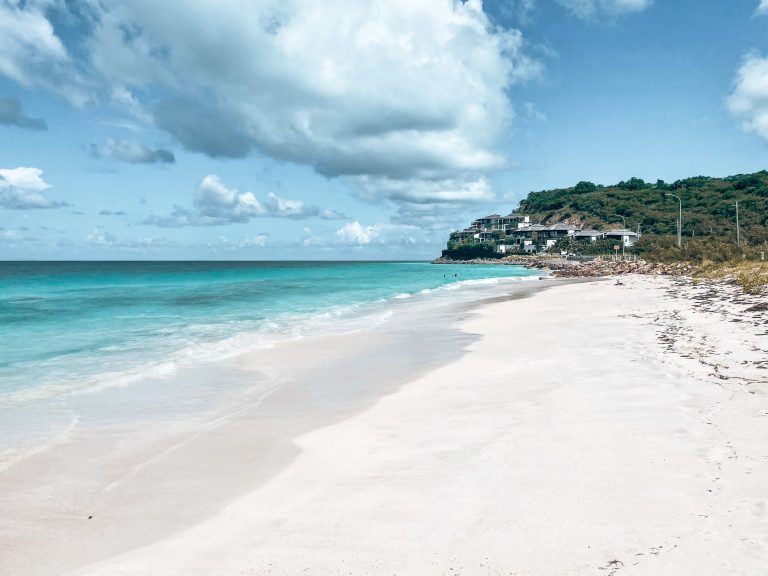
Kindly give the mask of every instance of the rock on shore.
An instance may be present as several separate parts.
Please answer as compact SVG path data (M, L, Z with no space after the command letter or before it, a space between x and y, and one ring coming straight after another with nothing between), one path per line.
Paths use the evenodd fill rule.
M535 256L521 256L517 255L494 259L476 259L460 261L442 258L434 260L434 264L483 264L506 265L523 265L528 268L550 270L555 277L596 277L627 274L678 275L690 274L693 269L689 264L681 263L668 264L654 263L643 260L627 261L620 261L606 260L599 258L588 261L579 261L567 260L561 257Z

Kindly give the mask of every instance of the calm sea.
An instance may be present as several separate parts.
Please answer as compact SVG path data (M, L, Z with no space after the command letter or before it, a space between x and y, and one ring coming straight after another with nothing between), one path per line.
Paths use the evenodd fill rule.
M361 329L384 320L408 300L438 297L469 298L480 285L518 281L540 274L514 266L458 266L423 263L365 262L0 262L0 399L34 398L116 381L123 382L171 370L186 359L215 359L256 347L267 347L280 340Z

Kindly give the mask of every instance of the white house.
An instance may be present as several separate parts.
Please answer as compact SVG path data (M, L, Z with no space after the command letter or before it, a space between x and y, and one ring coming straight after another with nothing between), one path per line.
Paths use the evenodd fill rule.
M639 238L639 235L635 232L625 229L616 229L605 232L605 238L607 238L621 242L626 247L633 246Z
M600 239L604 237L604 233L600 231L592 229L585 229L577 231L574 235L574 239L578 241L588 241L593 243Z

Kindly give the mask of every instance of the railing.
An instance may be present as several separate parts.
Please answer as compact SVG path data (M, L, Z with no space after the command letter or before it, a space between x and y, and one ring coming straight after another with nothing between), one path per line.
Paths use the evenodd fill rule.
M627 254L623 255L619 254L610 254L610 261L634 261L638 260L637 254Z

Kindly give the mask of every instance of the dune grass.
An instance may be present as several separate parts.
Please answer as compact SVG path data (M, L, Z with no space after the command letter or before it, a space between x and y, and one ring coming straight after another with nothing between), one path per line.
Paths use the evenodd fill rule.
M747 294L758 294L768 290L768 262L764 261L716 262L704 261L695 268L693 275L694 279L730 279L736 282Z

